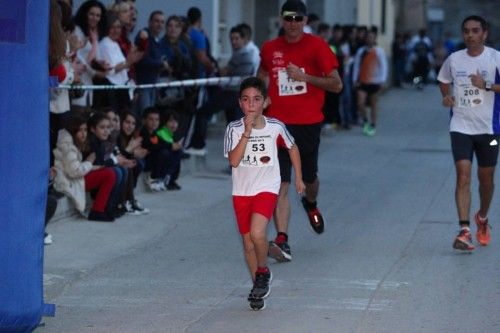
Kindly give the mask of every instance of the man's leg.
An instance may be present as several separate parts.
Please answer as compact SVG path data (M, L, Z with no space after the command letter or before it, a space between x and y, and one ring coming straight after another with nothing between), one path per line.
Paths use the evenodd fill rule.
M366 103L367 93L363 90L359 88L357 90L357 103L358 115L362 120L364 124L367 123L366 107Z
M480 204L480 208L475 216L475 220L477 227L476 237L478 242L483 246L489 245L491 237L489 228L490 228L487 215L488 213L494 190L494 178L495 166L481 167L481 165L478 169ZM495 150L494 156L498 156L498 151ZM496 162L492 165L496 164Z
M469 226L471 200L471 192L470 188L471 178L471 169L472 165L471 161L467 160L460 160L455 163L456 169L456 181L455 198L458 215L461 226Z
M276 230L277 232L288 233L288 224L290 216L290 204L288 196L289 183L285 182L282 182L280 187L277 204L276 208L274 212L274 219Z
M372 127L375 127L377 122L378 118L377 119L378 113L377 105L378 99L378 92L371 94L369 98L370 111L370 122Z
M472 238L470 230L470 224L469 220L471 201L471 193L470 189L471 175L471 169L472 161L465 159L461 159L455 162L456 168L456 181L455 198L459 220L459 224L461 228L453 243L453 248L460 250L472 251L475 248L472 242Z
M494 191L494 177L495 167L479 167L478 170L479 187L480 203L479 215L482 217L487 217L487 216Z
M288 244L288 227L290 215L290 203L288 197L289 182L282 182L280 188L275 209L273 214L274 222L277 234L276 238L272 241L269 242L268 255L279 262L286 262L291 261L292 257L290 248Z
M319 190L319 178L317 177L313 183L305 183L306 187L305 192L305 196L308 202L312 203L316 202Z

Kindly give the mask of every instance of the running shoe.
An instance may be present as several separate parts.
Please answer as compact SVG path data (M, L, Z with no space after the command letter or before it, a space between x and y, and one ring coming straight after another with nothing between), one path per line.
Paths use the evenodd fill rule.
M252 290L250 292L248 299L251 302L252 299L263 299L267 297L270 293L270 284L272 280L272 274L270 270L268 270L267 273L261 273L257 272L255 278Z
M277 243L273 241L269 241L269 243L268 256L274 259L279 262L288 262L292 260L292 257L290 248L287 242L283 242L278 244Z
M475 220L477 227L476 238L480 245L485 246L487 246L490 242L491 235L490 234L490 226L487 218L482 219L480 216L478 211L475 215Z
M53 244L51 243L53 242L52 235L46 232L44 234L44 245L48 245Z
M136 211L140 212L143 215L151 213L149 212L151 211L147 208L146 208L140 203L136 200L133 200L132 203L132 208Z
M376 134L376 128L372 127L374 126L369 126L367 130L365 132L366 135L370 137L375 136Z
M302 203L305 210L308 216L310 224L314 232L318 233L319 234L323 233L324 229L324 221L322 215L317 207L317 206L312 207L312 205L308 202L307 201L305 197L302 197Z
M175 190L181 190L181 186L176 182L174 181L169 182L166 186L166 189L170 191Z
M127 200L124 205L125 209L127 215L132 215L136 216L141 215L141 212L135 210L131 202Z
M453 244L453 248L455 249L467 251L471 251L475 249L475 248L472 242L472 237L470 231L470 230L463 228L465 229L461 229L459 233L455 239Z
M154 179L152 178L148 175L145 179L145 181L147 185L152 192L156 192L165 191L166 189L166 188L161 179Z
M259 299L257 298L249 297L248 299L250 308L255 311L259 311L265 309L266 306L265 301L263 298Z

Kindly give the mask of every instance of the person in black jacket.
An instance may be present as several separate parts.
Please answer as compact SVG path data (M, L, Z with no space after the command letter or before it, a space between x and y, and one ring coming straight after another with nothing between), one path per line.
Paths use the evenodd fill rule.
M89 146L90 150L87 154L95 153L96 157L93 165L101 165L107 167L112 167L116 177L116 183L111 193L107 209L109 215L119 217L125 213L125 208L121 199L126 190L125 186L128 175L128 168L134 167L136 162L128 159L122 155L117 146L109 156L105 158L105 143L109 137L111 129L111 124L107 115L101 111L97 111L89 117L88 126L90 131L89 136Z

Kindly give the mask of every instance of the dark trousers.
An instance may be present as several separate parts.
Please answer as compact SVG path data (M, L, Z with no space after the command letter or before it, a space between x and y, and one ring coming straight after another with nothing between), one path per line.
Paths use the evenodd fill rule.
M323 108L324 118L324 123L327 124L333 124L331 123L339 124L341 123L340 108L340 93L325 92L325 99Z
M216 113L223 110L234 110L238 108L238 97L239 95L237 91L229 90L225 90L218 88L209 88L206 102L202 104L202 106L196 110L194 116L192 117L190 126L191 134L188 139L187 146L198 149L203 149L206 144L207 131L208 127L208 123L212 116Z
M168 175L170 178L170 182L174 181L179 177L180 169L181 154L181 150L175 151L170 150L166 149L162 149L155 152L148 154L146 158L146 170L151 171L151 179L165 179Z

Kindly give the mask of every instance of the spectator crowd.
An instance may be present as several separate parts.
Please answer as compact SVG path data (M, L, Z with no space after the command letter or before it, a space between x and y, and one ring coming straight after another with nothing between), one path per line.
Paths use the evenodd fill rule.
M142 215L150 212L136 198L134 190L142 172L147 172L144 178L148 189L154 192L181 190L178 181L182 158L189 158L189 154L204 155L208 121L215 112L223 110L230 121L240 116L237 91L232 87L193 87L130 89L79 89L78 85L120 85L151 84L216 76L249 76L256 73L259 63L259 50L251 40L251 27L244 23L232 27L229 35L233 51L227 66L220 66L211 54L210 43L202 27L202 12L194 6L184 15L167 15L159 9L150 13L147 27L136 27L138 13L134 1L116 1L107 7L98 0L87 0L78 8L74 8L71 0L51 0L49 50L49 75L51 79L50 100L50 125L51 175L47 221L54 214L56 198L64 195L70 198L76 209L89 220L111 222L123 215ZM71 89L58 88L58 85L70 85ZM46 243L51 243L50 235L46 234Z
M181 159L206 154L205 145L209 120L216 112L224 111L227 123L243 116L238 103L238 90L234 87L192 87L94 90L78 89L78 85L124 85L149 84L218 76L250 76L256 74L260 63L259 49L252 40L252 30L249 24L241 23L231 28L229 36L233 52L226 66L220 66L212 54L209 40L202 26L202 11L192 6L184 15L168 15L160 10L150 12L147 27L136 27L138 10L134 0L116 1L107 6L97 0L87 0L79 8L73 8L72 0L51 0L49 48L49 75L54 86L50 89L50 132L51 168L50 195L68 195L77 210L91 221L113 221L124 214L141 215L150 212L136 198L134 190L142 172L148 189L155 192L180 190L179 180ZM377 121L377 96L386 83L389 70L385 53L377 44L378 27L329 24L320 21L318 15L310 14L304 31L322 36L336 56L344 88L340 93L327 92L323 109L325 118L323 128L327 131L333 129L349 129L353 126L362 126L363 135L375 136ZM423 29L415 36L396 34L392 47L392 81L397 87L407 82L424 85L445 59L457 47L449 40L441 42L435 48ZM56 85L71 85L72 89L58 89ZM50 213L54 211L51 199ZM92 205L86 202L91 197Z

